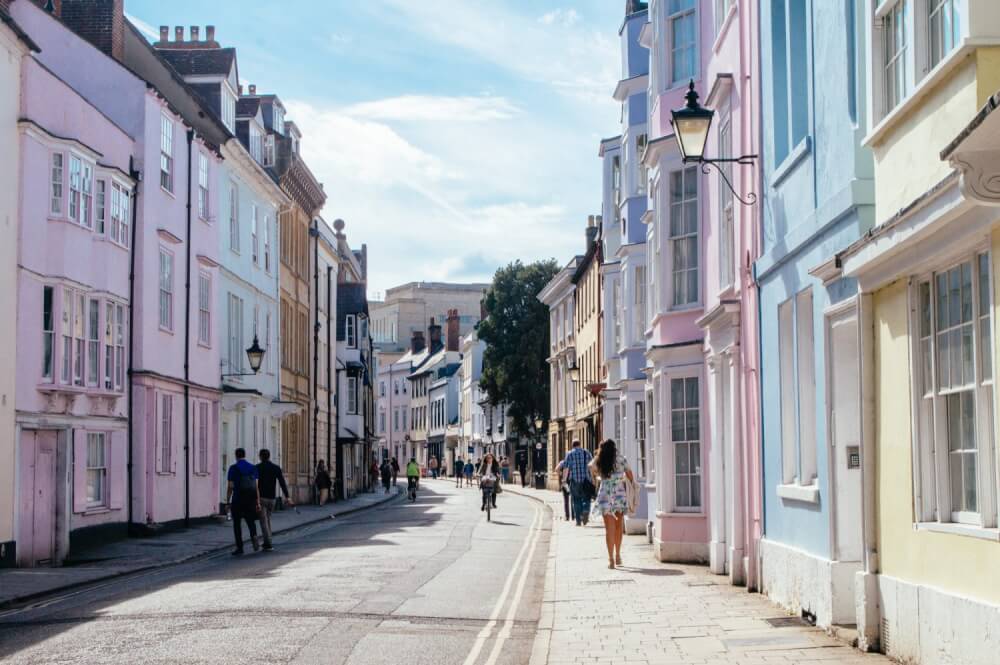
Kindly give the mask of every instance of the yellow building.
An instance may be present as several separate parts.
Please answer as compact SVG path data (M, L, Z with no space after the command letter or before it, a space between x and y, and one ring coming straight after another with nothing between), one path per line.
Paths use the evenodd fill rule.
M569 374L573 383L575 407L575 438L580 440L582 446L594 452L602 431L601 414L601 393L605 387L606 375L602 349L602 285L600 266L602 261L599 218L590 216L586 230L587 252L577 263L570 281L574 284L573 299L573 317L575 334L575 369Z
M842 275L858 279L861 355L862 443L854 462L863 465L865 565L857 580L857 619L862 647L879 648L900 661L918 663L996 663L1000 649L1000 534L998 528L997 397L992 385L997 353L997 257L1000 250L1000 157L1000 112L994 113L1000 88L1000 4L994 0L868 0L870 62L859 70L873 72L867 106L872 130L863 142L875 155L876 225L866 236L814 272L828 281Z

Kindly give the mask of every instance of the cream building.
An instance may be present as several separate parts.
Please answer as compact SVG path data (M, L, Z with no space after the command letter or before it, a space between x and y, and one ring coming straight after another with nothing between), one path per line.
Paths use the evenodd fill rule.
M573 314L575 345L575 358L569 376L574 385L575 417L575 436L585 448L594 452L602 434L602 422L601 393L606 386L606 371L602 351L602 283L600 269L602 259L599 218L590 215L586 232L586 252L576 265L570 280L573 285Z

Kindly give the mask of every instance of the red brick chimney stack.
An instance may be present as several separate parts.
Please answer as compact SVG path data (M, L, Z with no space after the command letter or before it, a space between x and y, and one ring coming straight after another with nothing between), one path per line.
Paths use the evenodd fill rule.
M199 26L190 26L190 41L195 42L199 42L199 36L200 30Z
M452 351L456 352L460 350L460 319L457 309L449 309L446 324L446 347L447 351Z
M125 25L124 8L124 0L61 0L56 6L56 13L71 30L88 41L101 51L119 61L124 59L124 29Z
M184 36L184 30L183 26L175 26L175 42L181 43L185 41Z

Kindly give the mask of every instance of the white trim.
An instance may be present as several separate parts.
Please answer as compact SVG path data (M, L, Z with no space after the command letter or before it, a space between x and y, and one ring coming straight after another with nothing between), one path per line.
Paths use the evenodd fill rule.
M1000 529L994 528L985 528L967 524L955 523L925 522L917 522L913 524L914 531L922 532L940 533L970 537L992 541L996 542L1000 542Z
M806 486L795 484L780 484L776 486L777 497L787 500L805 503L818 504L820 499L820 492L818 484L814 484Z

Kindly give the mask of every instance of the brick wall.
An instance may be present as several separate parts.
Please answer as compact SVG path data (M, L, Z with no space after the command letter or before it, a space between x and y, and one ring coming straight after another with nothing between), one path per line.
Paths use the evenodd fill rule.
M80 36L108 55L121 62L124 55L124 0L60 0L61 8L58 12L65 24Z

